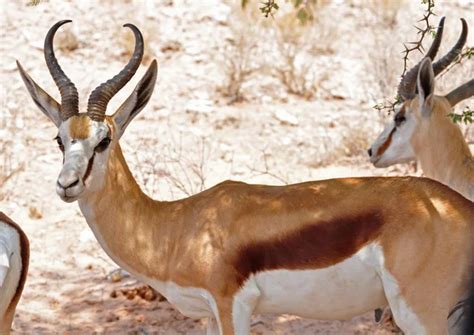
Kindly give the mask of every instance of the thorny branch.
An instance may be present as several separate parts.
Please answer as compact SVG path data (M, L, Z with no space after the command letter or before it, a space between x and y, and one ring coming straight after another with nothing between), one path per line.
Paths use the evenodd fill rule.
M422 22L424 25L424 27L414 26L418 30L419 40L412 42L404 43L403 59L404 65L401 77L404 76L408 69L408 57L410 53L416 50L423 52L423 48L422 43L426 35L430 33L434 33L434 28L429 22L430 17L434 15L433 9L435 5L434 0L422 0L422 3L428 5L422 19L417 22ZM380 112L386 109L389 114L395 111L395 107L401 102L400 98L397 94L393 99L374 105L373 108ZM407 45L413 45L410 47Z
M423 48L422 43L424 39L427 34L434 34L435 32L434 27L430 24L429 20L431 16L435 15L433 9L435 5L434 0L422 0L422 3L428 5L424 15L422 19L418 21L423 23L424 27L414 26L418 30L419 40L405 44L404 45L405 50L403 51L404 55L403 57L404 65L403 71L401 76L403 77L407 71L408 65L408 57L410 53L416 50L423 52ZM407 45L413 45L410 47Z

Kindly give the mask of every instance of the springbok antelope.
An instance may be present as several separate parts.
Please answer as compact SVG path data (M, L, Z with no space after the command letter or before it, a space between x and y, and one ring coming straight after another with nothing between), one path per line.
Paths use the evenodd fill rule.
M398 94L402 101L394 116L394 120L388 124L368 151L372 163L377 167L385 167L395 164L418 160L426 176L439 181L449 186L470 200L474 202L474 159L459 127L452 122L448 115L456 104L474 95L474 78L462 85L443 97L434 95L434 86L435 76L443 71L461 52L467 38L468 28L465 20L461 18L462 26L462 32L455 46L443 57L432 65L431 62L435 57L441 42L444 25L444 18L442 18L438 27L435 39L424 59L404 76L398 88ZM456 333L460 330L454 316L450 322L450 332Z
M466 289L468 277L473 268L467 256L474 251L474 204L438 182L422 178L352 178L310 182L285 186L250 185L242 182L226 181L191 197L171 202L153 200L143 193L132 176L121 150L119 140L130 121L144 108L151 96L157 75L157 64L154 60L131 94L112 116L106 116L107 102L122 88L138 69L143 53L143 38L136 26L128 24L136 39L133 57L121 72L91 92L86 113L79 113L77 89L61 69L53 51L53 39L57 29L70 20L55 23L46 35L44 50L47 66L61 93L61 105L39 87L18 63L19 71L33 100L43 113L51 119L59 129L57 140L65 159L55 187L58 194L65 202L78 201L81 211L102 247L117 264L160 292L184 315L194 318L208 318L208 334L249 334L252 313L288 313L316 319L345 319L387 304L393 309L397 324L408 334L445 334L448 312Z
M27 237L20 227L1 211L0 213L0 334L9 334L13 320L16 308L23 290L27 275L29 262L29 243Z
M388 123L383 131L368 151L372 163L377 167L385 167L395 164L418 160L426 176L446 184L474 202L474 159L459 127L451 121L448 115L456 104L474 95L474 78L444 96L434 96L434 88L435 76L445 69L461 52L466 41L468 29L466 21L462 18L462 32L455 46L443 58L432 64L431 62L435 57L442 38L444 18L442 18L434 41L425 58L405 75L398 88L398 94L402 102L396 113L392 122Z

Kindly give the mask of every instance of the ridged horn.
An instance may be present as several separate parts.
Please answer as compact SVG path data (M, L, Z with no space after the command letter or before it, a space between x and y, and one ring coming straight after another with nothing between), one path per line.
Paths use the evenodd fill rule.
M104 83L103 83L93 90L88 100L87 113L90 118L96 121L103 121L105 118L106 109L108 103L111 99L134 75L140 65L144 51L144 46L143 37L140 31L135 25L129 23L124 25L132 30L135 36L135 48L132 57L126 66L115 76Z
M47 65L51 75L60 92L61 100L60 114L63 121L74 115L79 113L79 103L78 92L75 86L62 70L55 56L53 48L53 42L54 36L59 27L67 23L72 22L71 20L61 20L51 27L46 36L44 44L44 54Z
M452 61L460 55L465 44L467 39L468 31L468 26L465 20L461 17L462 27L462 31L460 36L458 40L452 49L444 56L433 64L433 68L435 76L442 72L447 66L452 63Z
M414 98L416 91L416 81L421 61L406 73L403 77L398 87L398 94L402 101L408 100ZM430 48L426 54L424 58L429 57L432 61L437 53L441 42L444 26L445 17L442 17L438 26L435 38Z
M445 96L445 97L448 101L452 107L454 106L461 101L466 99L472 96L474 96L474 79L471 79L471 80L462 85L455 89Z

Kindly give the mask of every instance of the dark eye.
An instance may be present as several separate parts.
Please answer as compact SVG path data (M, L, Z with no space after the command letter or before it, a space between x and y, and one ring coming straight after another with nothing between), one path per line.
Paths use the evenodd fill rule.
M404 114L400 114L400 113L396 115L394 120L397 127L401 125L404 121L406 121Z
M111 139L107 137L106 137L96 146L94 150L98 153L102 152L107 149L111 141Z
M56 140L59 148L63 153L64 151L64 146L60 137L58 136L57 135L54 139Z

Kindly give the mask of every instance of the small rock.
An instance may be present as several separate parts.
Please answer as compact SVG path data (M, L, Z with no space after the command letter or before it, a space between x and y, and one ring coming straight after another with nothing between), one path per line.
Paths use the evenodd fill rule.
M288 125L297 126L299 123L298 119L292 114L291 114L284 110L279 109L274 112L274 117L278 120L283 124Z
M178 41L167 41L161 46L160 51L164 53L169 53L178 52L182 50L183 49L182 44Z
M208 100L199 100L195 99L197 100L192 100L188 102L185 108L186 112L191 113L198 113L207 114L212 113L215 109L213 104L212 101Z
M113 314L109 314L106 318L105 321L107 322L111 322L118 321L119 319L119 317L118 316Z
M30 207L29 208L29 218L34 219L40 219L44 216L42 214L36 207L32 206Z

